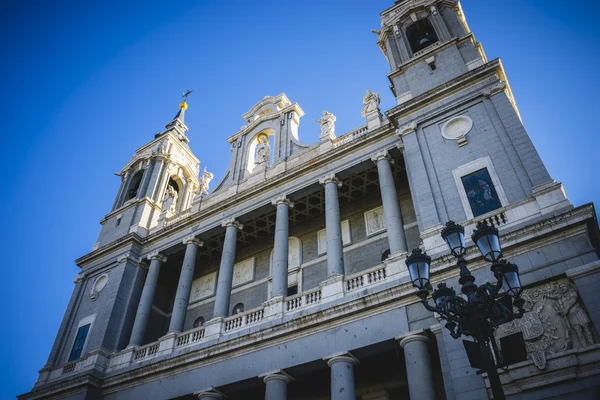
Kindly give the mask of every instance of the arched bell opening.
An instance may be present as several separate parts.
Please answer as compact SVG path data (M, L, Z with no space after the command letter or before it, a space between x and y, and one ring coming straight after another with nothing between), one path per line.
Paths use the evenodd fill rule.
M138 192L140 188L141 183L143 174L143 170L141 170L136 173L135 174L132 178L129 185L126 196L125 201L127 201L137 197L138 196Z
M410 45L413 54L439 41L439 40L434 28L429 19L425 18L412 23L406 30L406 35Z

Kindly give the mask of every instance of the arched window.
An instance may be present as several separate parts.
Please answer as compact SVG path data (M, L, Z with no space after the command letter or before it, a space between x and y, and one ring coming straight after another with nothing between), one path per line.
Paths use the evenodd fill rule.
M244 312L244 305L243 303L239 303L235 305L232 310L232 315L234 315L239 314Z
M203 317L199 317L194 321L193 326L193 328L197 328L203 326L205 321Z
M406 35L413 53L415 53L435 43L439 40L431 23L427 18L415 22L408 27L406 31Z
M384 251L382 255L381 260L382 262L386 260L390 255L390 251L389 249L385 251Z
M140 187L143 174L143 170L140 170L133 176L130 182L125 201L127 201L136 197L137 197L138 193Z

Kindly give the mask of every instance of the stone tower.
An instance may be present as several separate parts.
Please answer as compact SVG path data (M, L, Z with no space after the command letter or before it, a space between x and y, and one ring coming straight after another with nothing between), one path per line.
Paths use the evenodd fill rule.
M121 185L110 213L101 220L102 227L95 249L131 233L135 233L142 237L146 236L149 230L168 218L191 207L192 200L200 185L198 177L200 163L188 145L189 139L186 134L188 129L184 122L185 112L188 106L185 100L180 104L180 109L172 121L167 124L164 131L156 134L154 140L136 150L135 154L117 175L121 176Z

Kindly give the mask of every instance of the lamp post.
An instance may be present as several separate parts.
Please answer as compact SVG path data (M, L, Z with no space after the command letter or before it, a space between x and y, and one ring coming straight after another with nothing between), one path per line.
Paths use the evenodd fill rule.
M494 338L495 329L500 325L522 317L524 300L520 298L521 287L518 267L502 259L502 253L498 229L484 222L479 222L472 236L473 241L479 249L484 259L492 264L491 269L497 281L494 285L488 282L479 286L475 284L475 278L469 270L465 259L464 228L450 220L441 233L453 256L457 258L457 265L460 271L461 296L443 282L433 291L432 297L434 304L429 304L428 300L430 284L430 268L431 258L419 249L413 250L406 262L413 285L418 289L416 294L427 310L438 313L446 322L445 326L455 340L463 335L472 337L479 347L483 361L483 368L488 374L494 399L501 400L505 397L497 370L498 365L502 365L501 357ZM515 306L519 312L513 312Z

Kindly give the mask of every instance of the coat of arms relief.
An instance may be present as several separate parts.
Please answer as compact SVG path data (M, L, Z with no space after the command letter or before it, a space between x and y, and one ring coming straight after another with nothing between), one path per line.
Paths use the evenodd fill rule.
M558 353L575 348L581 348L594 344L596 334L589 318L580 301L576 287L567 279L560 279L524 291L521 296L526 302L524 306L526 312L522 318L503 325L498 328L496 336L498 341L502 337L521 331L525 340L528 355L539 369L546 369L546 355Z

